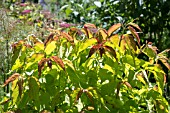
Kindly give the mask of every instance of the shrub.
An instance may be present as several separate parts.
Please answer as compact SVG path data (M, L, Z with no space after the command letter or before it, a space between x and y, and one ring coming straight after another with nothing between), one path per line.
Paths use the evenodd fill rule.
M85 24L83 28L79 29L75 27L68 28L64 30L48 29L50 33L48 37L43 42L33 35L29 35L26 39L18 41L12 45L13 50L12 65L10 72L12 76L7 79L3 86L4 87L12 82L10 96L4 96L1 105L1 111L30 112L66 112L70 113L81 112L119 112L168 112L168 103L163 96L164 87L166 83L166 75L158 61L161 61L169 70L170 68L165 53L169 51L168 49L159 53L157 52L157 48L149 42L144 45L140 45L140 39L138 33L142 32L138 25L134 23L128 23L126 26L119 23L112 26L107 30L99 28L92 24ZM143 59L139 59L141 55L144 56Z

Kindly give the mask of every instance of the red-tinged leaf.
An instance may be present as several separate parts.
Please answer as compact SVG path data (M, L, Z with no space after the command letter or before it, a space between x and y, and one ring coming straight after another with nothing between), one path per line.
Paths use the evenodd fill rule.
M92 28L96 28L96 26L94 24L88 23L83 25L85 26L83 27Z
M39 42L35 35L29 35L28 37L30 41L32 41L35 45L35 43Z
M54 33L53 33L49 35L44 42L44 46L46 47L47 43L51 42L53 39Z
M45 58L41 58L43 59L38 63L38 75L40 76L43 68L44 68L45 63L49 60Z
M103 57L101 56L105 53L105 49L103 48L99 48L100 57Z
M56 41L60 39L59 38L56 34L53 38L55 42Z
M124 45L127 45L127 48L135 51L137 50L137 46L133 36L132 35L124 34L122 37L122 41L123 39L126 44Z
M87 59L93 55L97 50L96 48L91 48L88 56Z
M108 46L104 46L105 50L108 51L112 56L113 54L113 56L117 61L116 53L114 49L112 47Z
M76 97L75 103L78 101L81 96L83 92L82 88L78 93Z
M162 56L166 56L164 54L169 52L170 50L170 49L166 49L157 55Z
M86 27L85 27L81 30L83 30L88 38L92 38L93 37L91 31Z
M140 46L140 39L138 34L134 28L130 26L128 28L131 32L134 37L134 39L135 37L137 41L139 46Z
M24 44L24 46L26 46L28 48L32 48L32 46L28 44Z
M76 28L70 28L70 30L68 34L72 36L73 37L77 36L76 35L80 36L82 34L81 30L80 30Z
M74 39L68 34L66 32L62 32L62 36L64 36L69 42L74 43Z
M169 64L167 59L163 58L159 58L160 61L166 66L169 71L170 69L170 64Z
M7 79L4 84L3 87L10 83L11 82L12 82L20 76L20 74L19 73L15 73Z
M23 79L22 78L17 82L19 89L19 96L21 97L23 90Z
M156 54L157 54L157 50L158 50L156 46L152 46L152 42L148 42L148 45L147 43L148 48L152 49L155 53Z
M63 61L57 56L53 56L51 57L64 71L65 69L65 67Z
M108 34L109 36L115 31L119 28L121 27L121 23L117 23L119 24L116 24L110 27L108 31Z
M100 28L99 33L102 37L102 40L107 40L108 35L106 30L105 29L101 29Z
M132 89L132 87L126 80L124 83L128 88Z
M122 51L125 52L126 48L126 41L124 39L124 35L122 35L119 42L119 45Z
M166 75L164 73L164 85L166 82Z
M94 104L93 97L91 93L87 90L85 93L90 100L92 104L93 106Z
M97 44L99 45L96 45L91 48L88 56L87 59L93 55L101 46L101 44Z
M136 28L142 32L142 31L138 25L134 23L133 23L129 22L131 23L126 24L132 26Z

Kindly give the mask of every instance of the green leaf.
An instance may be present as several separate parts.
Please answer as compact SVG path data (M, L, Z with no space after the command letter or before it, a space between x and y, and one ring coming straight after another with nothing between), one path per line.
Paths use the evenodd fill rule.
M24 63L19 60L21 59L18 59L14 62L16 63L12 66L12 70L15 70L21 68Z
M73 12L71 9L71 8L68 7L65 11L67 17L68 16Z
M12 88L12 92L13 90L12 95L13 102L14 106L18 101L19 93L19 87L17 83L18 83L18 79L17 79L13 81Z
M21 45L17 45L19 46L14 46L13 51L11 65L13 66L16 60L19 56L20 51L22 47Z
M29 97L33 100L38 100L39 98L39 89L38 80L34 77L30 77L28 82L29 88Z
M36 52L38 52L42 50L44 50L44 44L40 42L35 43L35 46L34 47Z
M28 91L27 91L24 93L23 94L21 98L21 100L18 106L20 109L26 108L25 107L29 100Z
M97 42L98 41L94 38L90 38L92 39L87 39L85 42L80 45L78 53L86 49L90 46L91 46Z
M45 53L48 55L52 53L50 52L53 52L56 48L56 41L53 41L51 42L47 45L45 49Z
M51 106L53 108L55 108L56 105L61 102L60 98L61 98L60 92L56 92L54 95L53 99L52 97Z
M117 34L114 35L110 37L110 41L112 42L114 47L118 47L119 45L120 40L120 36Z
M73 83L77 85L80 81L80 79L78 75L79 74L76 74L74 70L69 66L67 66L66 71L67 72L70 79Z
M143 51L143 53L147 55L148 57L153 59L156 58L156 54L151 48L147 47L145 47Z
M133 67L135 67L134 61L135 62L132 56L130 55L126 55L124 56L123 56L122 60L123 58L123 63L126 63L132 66Z
M109 73L107 69L101 69L103 68L99 69L99 76L101 80L101 82L104 82L106 80L111 80L112 78L112 73L110 71Z
M114 91L115 93L116 86L116 84L117 86L116 81L112 80L113 81L107 81L110 83L106 83L106 80L103 84L102 82L101 91L102 95L109 95L113 93Z
M50 100L50 96L48 92L45 92L41 91L40 102L42 104L46 106L46 107L49 106Z

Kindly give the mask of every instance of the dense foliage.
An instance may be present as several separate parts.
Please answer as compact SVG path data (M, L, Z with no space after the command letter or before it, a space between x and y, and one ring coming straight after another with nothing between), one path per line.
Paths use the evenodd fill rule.
M133 22L127 22L114 24L107 29L93 25L95 24L86 23L81 27L74 24L69 24L57 19L49 12L44 12L37 9L38 5L31 5L27 4L17 4L10 7L10 11L4 10L0 19L3 26L0 30L3 32L1 42L7 45L7 49L4 55L8 57L6 61L1 61L3 65L7 64L7 68L2 66L2 69L6 69L4 73L4 82L0 87L6 89L1 93L0 104L0 112L13 111L17 113L24 112L57 112L61 113L66 112L70 113L81 112L98 112L102 113L109 112L118 112L122 113L127 112L149 112L168 113L169 109L168 99L166 100L164 91L166 87L167 75L164 70L170 70L170 66L167 55L169 48L163 51L159 51L156 46L152 46L151 42L141 43L140 35L142 37L143 32L139 26ZM9 18L7 25L3 17ZM23 27L23 30L18 30L17 27ZM20 36L20 40L16 38ZM11 49L8 48L11 44Z

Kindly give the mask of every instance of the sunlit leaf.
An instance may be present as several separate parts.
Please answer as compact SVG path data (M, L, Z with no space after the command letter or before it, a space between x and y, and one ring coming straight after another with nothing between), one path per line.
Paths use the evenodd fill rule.
M15 70L20 68L20 66L21 68L24 63L19 60L21 59L18 59L14 62L16 63L12 66L12 70Z
M144 77L142 73L140 73L136 75L139 81L146 85L146 83L144 79Z
M41 60L44 56L44 54L40 53L36 53L32 54L30 58L27 59L28 62L36 62Z
M114 35L110 37L110 41L113 43L115 47L119 46L120 38L118 37L121 37L117 34Z
M110 27L108 31L108 34L109 36L114 32L121 27L121 23L117 23L119 24L116 24Z
M40 42L36 42L34 46L35 50L38 52L42 50L44 50L44 44Z
M45 53L48 55L52 53L50 52L53 52L56 48L56 41L53 41L47 45L45 49Z
M98 41L94 38L90 38L92 39L87 39L85 42L80 45L78 53L86 49L90 46L91 46L97 42Z
M105 69L113 73L114 74L115 74L115 70L112 69L112 67L106 64L105 64L103 68L104 69Z
M18 79L16 79L13 81L12 88L12 92L13 90L12 95L13 104L16 104L19 97L19 86L17 85Z

